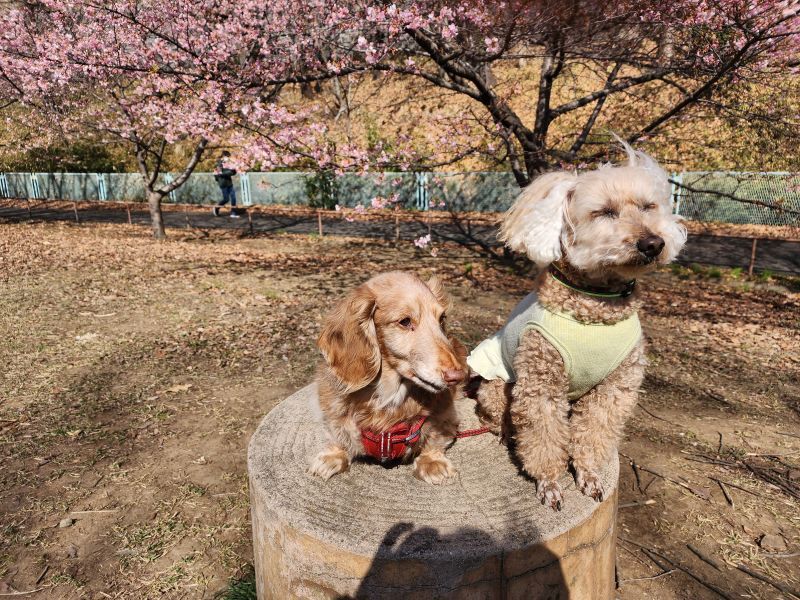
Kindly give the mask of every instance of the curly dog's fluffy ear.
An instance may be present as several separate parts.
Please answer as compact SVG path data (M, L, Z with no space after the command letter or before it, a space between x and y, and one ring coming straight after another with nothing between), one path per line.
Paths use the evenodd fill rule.
M373 318L376 302L375 294L365 284L354 290L336 306L326 319L318 341L318 345L328 365L341 383L345 392L355 391L368 385L378 374L381 364L381 357Z
M543 174L525 188L504 217L498 238L514 251L525 253L540 266L545 266L561 257L561 250L566 204L577 182L577 176L563 171Z

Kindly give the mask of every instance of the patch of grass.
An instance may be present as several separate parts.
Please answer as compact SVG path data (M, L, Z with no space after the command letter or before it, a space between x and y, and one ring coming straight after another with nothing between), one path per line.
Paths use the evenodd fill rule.
M713 267L707 271L707 276L710 278L717 279L721 279L722 277L722 272L719 268Z
M195 496L204 496L207 492L206 488L193 483L189 483L182 487L188 494Z
M703 266L697 263L691 263L689 266L689 270L696 275L703 275L705 270Z
M734 279L738 279L742 276L743 272L743 268L739 267L735 267L730 269L729 273L730 277Z
M256 591L255 575L251 566L246 575L230 582L228 588L219 593L216 597L219 600L256 600L257 596Z
M765 282L769 281L773 278L774 274L773 272L767 269L764 270L758 273L757 277L760 281L764 281Z

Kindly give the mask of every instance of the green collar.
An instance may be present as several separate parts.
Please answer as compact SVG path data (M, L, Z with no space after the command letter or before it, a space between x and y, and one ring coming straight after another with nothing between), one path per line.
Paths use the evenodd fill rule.
M579 286L570 281L564 273L558 269L555 265L551 264L549 268L550 276L556 281L562 285L572 290L591 296L605 298L627 298L632 294L635 288L636 280L631 280L623 284L622 290L612 291L606 288L600 288L584 286Z

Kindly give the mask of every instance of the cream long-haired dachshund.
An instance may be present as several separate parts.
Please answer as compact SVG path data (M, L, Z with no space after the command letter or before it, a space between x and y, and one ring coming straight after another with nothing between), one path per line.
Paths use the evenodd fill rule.
M448 301L438 280L433 278L426 283L410 273L396 271L378 275L352 291L326 318L318 343L324 358L318 369L319 407L328 436L328 445L312 461L309 472L325 479L347 470L354 457L366 455L381 461L408 461L413 458L413 472L416 477L432 484L441 483L456 473L444 450L455 440L458 426L453 400L456 386L466 378L465 348L447 334L445 313Z
M480 344L467 360L475 377L471 383L478 402L477 411L482 422L511 443L524 471L536 480L536 492L543 503L560 510L563 493L557 480L571 460L579 490L600 502L605 494L596 472L616 447L624 426L635 404L645 368L645 347L637 314L640 302L635 278L675 258L686 241L686 231L671 212L670 189L666 174L652 158L625 145L627 164L607 166L578 175L561 171L544 174L527 187L504 217L499 237L512 250L525 253L542 268L532 291L513 311L503 329Z

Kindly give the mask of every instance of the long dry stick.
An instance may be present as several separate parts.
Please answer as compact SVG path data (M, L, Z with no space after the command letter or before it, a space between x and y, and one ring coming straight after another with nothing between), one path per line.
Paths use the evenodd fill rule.
M712 584L704 580L692 571L672 560L660 553L644 545L620 536L619 539L638 547L642 548L645 553L664 570L668 570L668 567L664 567L662 563L654 558L654 556L664 560L672 567L682 571L697 582L726 600L734 600L731 596L727 595L724 591Z
M667 476L647 467L641 465L637 465L639 470L644 471L677 485L686 489L696 496L706 501L711 502L709 498L704 497L693 488L687 484ZM622 453L619 454L633 462L635 462L632 458Z
M721 481L717 480L717 482L720 488L721 489L726 500L732 508L735 508L735 504L726 487Z
M715 568L715 569L722 572L722 565L717 561L711 557L708 556L691 544L687 544L687 548L703 561Z
M781 582L777 581L766 575L752 570L742 564L738 564L736 568L752 577L768 584L772 586L786 594L799 598L800 598L800 592L797 591L790 588Z

